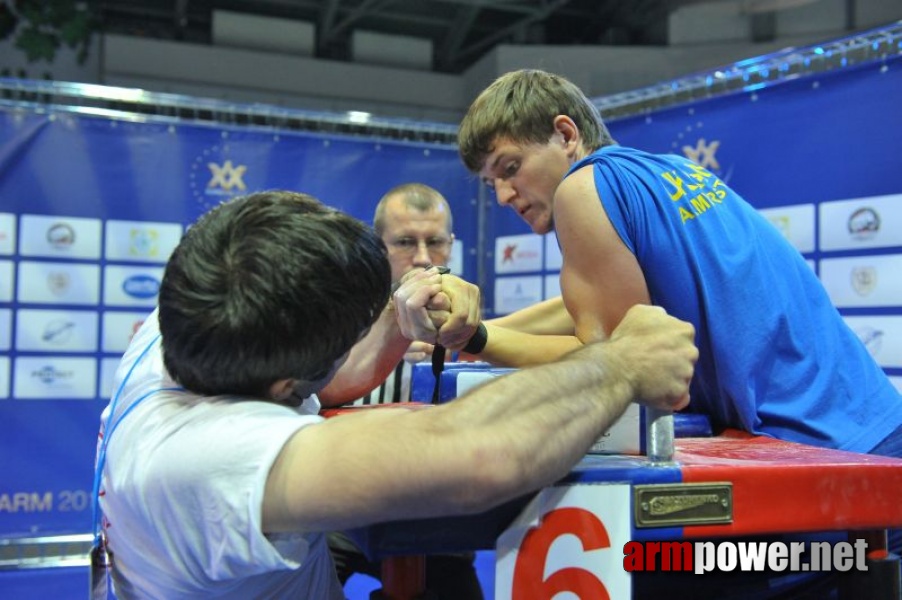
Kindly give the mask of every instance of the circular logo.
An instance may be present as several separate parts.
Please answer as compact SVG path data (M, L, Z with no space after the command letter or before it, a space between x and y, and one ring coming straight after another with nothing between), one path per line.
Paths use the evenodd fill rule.
M75 241L75 231L71 226L66 223L57 223L48 228L46 234L46 238L49 244L55 248L62 249L71 247Z
M879 214L873 209L869 207L863 207L853 212L849 217L847 226L850 234L857 239L866 239L871 238L879 231L881 223Z
M160 282L154 277L147 275L133 275L125 280L122 285L123 291L128 295L137 299L149 299L154 297L158 294L160 286Z

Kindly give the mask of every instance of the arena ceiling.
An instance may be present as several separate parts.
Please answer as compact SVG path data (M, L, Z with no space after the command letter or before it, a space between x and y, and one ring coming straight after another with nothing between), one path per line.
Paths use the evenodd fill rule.
M105 32L204 43L210 43L213 11L222 10L261 16L300 20L316 24L315 55L322 59L349 60L351 33L357 28L378 33L421 37L433 41L433 71L448 73L460 73L499 43L566 45L666 45L667 17L672 10L700 0L93 0L87 2L100 28Z

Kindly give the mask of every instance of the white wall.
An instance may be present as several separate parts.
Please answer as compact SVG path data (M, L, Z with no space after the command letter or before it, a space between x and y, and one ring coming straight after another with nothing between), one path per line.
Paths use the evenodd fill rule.
M313 56L314 52L316 31L313 23L253 15L221 10L213 10L211 31L214 45L220 46L262 50L302 56Z
M883 1L865 0L867 1L858 0L855 4L855 9L854 13L857 27L866 28L872 28L902 19L902 1L898 0L889 0Z
M210 96L243 102L259 102L321 110L364 110L382 115L431 120L454 120L464 102L459 76L388 67L331 61L259 51L201 45L107 34L104 47L103 84L139 87L154 91Z
M672 12L668 20L668 40L671 45L726 42L738 41L742 42L751 41L751 21L748 15L743 13L740 0L732 1L708 2L681 7Z

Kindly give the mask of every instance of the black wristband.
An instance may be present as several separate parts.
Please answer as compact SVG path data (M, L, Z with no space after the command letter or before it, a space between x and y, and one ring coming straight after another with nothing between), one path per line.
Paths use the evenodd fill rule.
M462 350L464 352L470 354L478 354L482 352L486 345L488 339L486 326L481 322L480 322L476 331Z

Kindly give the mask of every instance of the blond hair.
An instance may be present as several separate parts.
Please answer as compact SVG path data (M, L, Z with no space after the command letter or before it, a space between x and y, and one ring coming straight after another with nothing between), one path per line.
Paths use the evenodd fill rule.
M394 187L384 194L375 208L373 227L377 234L381 237L385 228L385 219L386 205L389 199L399 195L407 206L421 212L427 212L443 205L447 216L447 233L452 233L452 214L449 204L442 194L430 186L419 183L406 183Z
M615 143L603 122L598 110L579 88L564 77L539 70L524 69L507 73L498 78L475 99L461 123L458 133L459 153L466 167L473 172L478 172L499 138L505 138L515 143L546 143L554 132L554 116L567 115L573 120L579 129L586 148L590 151Z

